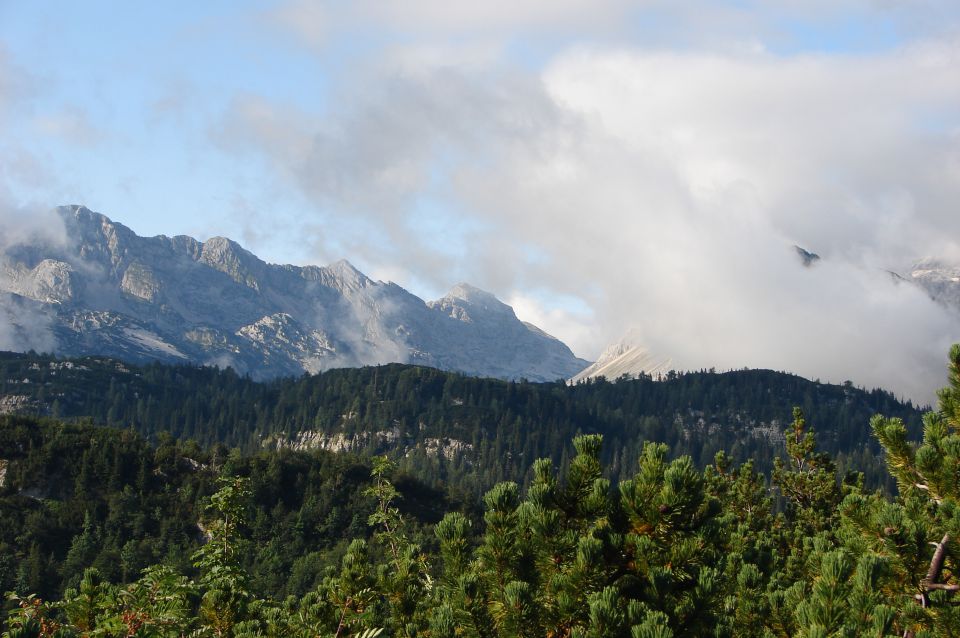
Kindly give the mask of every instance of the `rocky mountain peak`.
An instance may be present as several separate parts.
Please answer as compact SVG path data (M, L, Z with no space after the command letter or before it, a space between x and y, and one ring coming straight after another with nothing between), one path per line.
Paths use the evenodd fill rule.
M452 299L456 299L476 304L493 304L504 305L493 294L471 285L465 282L460 282L453 287L445 297Z
M328 283L339 290L344 291L355 291L368 286L373 283L369 278L357 269L347 259L342 259L324 268L329 274L333 281Z
M60 214L65 218L71 218L84 225L92 225L100 226L105 223L112 223L107 217L99 213L92 211L84 205L80 204L74 204L72 205L62 206L57 209Z
M219 271L230 276L233 280L257 290L260 288L259 278L263 271L265 264L258 258L235 242L225 237L216 236L204 242L199 257L199 261L206 264Z
M512 308L498 299L495 295L464 282L456 284L443 298L428 304L433 308L438 309L450 316L461 321L470 322L482 316L508 316L516 320L516 316Z
M77 244L79 258L98 264L110 271L115 271L122 267L126 252L132 248L132 243L138 239L137 235L129 228L99 213L93 211L82 205L60 206L57 210L63 220L69 238Z
M57 210L66 224L76 230L79 236L88 241L95 241L107 239L120 235L134 235L133 231L119 223L114 222L109 218L99 213L92 211L83 205L60 206Z

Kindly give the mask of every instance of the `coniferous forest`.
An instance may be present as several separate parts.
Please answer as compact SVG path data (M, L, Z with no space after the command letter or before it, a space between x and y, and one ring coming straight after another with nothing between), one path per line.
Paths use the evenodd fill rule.
M918 426L913 409L884 394L819 384L821 395L766 417L780 425L782 436L763 438L775 451L754 443L703 461L708 446L686 447L695 435L727 441L748 420L733 394L740 383L746 399L772 406L778 393L766 390L751 400L749 372L722 374L721 389L712 388L705 373L668 379L566 386L486 382L415 368L376 368L229 391L180 394L181 410L210 414L234 407L222 421L224 429L251 405L264 420L246 422L232 438L198 437L199 416L179 418L184 430L165 431L162 418L144 418L117 429L127 404L114 399L111 418L91 410L81 419L82 387L72 394L51 382L21 397L49 417L7 416L0 422L0 587L10 591L3 636L633 636L960 636L960 550L960 345L949 357L949 385ZM520 442L525 437L571 435L561 452L502 470L517 473L472 496L498 473L445 467L441 453L418 472L408 456L293 449L275 442L302 426L378 424L377 405L403 434L409 426L411 403L432 401L448 432L476 444L504 433L484 420L493 401L528 406L513 413L518 441L501 440L503 458L543 449ZM189 377L190 369L153 368L131 374L142 386L125 393L150 398L151 374ZM858 438L867 429L880 450L889 482L856 470L858 459L879 473L870 444ZM845 421L871 399L898 410L866 416L859 430ZM652 396L662 401L645 422L627 407ZM626 440L636 440L636 455L628 464L619 459ZM689 398L683 412L663 398L673 391ZM741 417L721 424L717 417L729 407ZM105 377L98 392L124 394ZM585 426L571 430L559 426L583 415ZM844 415L833 421L821 416L827 405ZM421 390L434 379L440 399ZM489 457L479 456L463 467L480 467ZM194 378L170 387L201 387Z
M859 389L850 384L832 385L768 370L673 373L662 379L600 379L581 384L509 382L399 364L353 369L334 369L318 375L258 383L224 369L154 364L142 367L96 357L62 361L48 356L0 353L0 394L19 399L18 413L134 430L154 443L168 435L223 457L231 448L248 455L282 447L348 450L366 457L387 454L404 470L438 489L478 499L498 481L514 481L525 486L534 460L548 458L565 471L572 457L571 440L580 434L602 434L605 442L600 454L606 477L614 481L634 475L645 441L667 443L670 458L686 455L702 470L721 449L739 463L753 458L757 470L767 474L783 448L783 431L792 419L791 408L801 406L809 422L817 424L817 446L832 455L843 473L850 467L864 473L867 486L894 490L868 422L875 413L903 419L912 437L920 436L922 411L884 391Z

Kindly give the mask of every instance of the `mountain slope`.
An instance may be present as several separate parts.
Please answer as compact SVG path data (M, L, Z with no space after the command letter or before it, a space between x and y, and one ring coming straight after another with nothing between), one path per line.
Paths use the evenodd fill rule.
M102 354L137 362L157 360L228 365L259 378L386 362L409 362L485 376L547 380L569 377L589 363L575 357L562 342L519 320L511 309L490 294L461 284L442 299L429 304L393 283L373 281L344 260L326 267L267 264L228 238L217 237L201 242L187 236L146 238L80 205L58 208L70 240L59 244L48 242L12 246L3 253L0 274L0 302L15 343L68 355Z
M655 377L665 374L673 368L673 361L668 357L658 356L650 352L642 345L642 341L636 331L630 331L618 342L606 348L597 361L573 376L570 381L575 383L589 379L602 377L612 380L625 376L633 378L643 374Z

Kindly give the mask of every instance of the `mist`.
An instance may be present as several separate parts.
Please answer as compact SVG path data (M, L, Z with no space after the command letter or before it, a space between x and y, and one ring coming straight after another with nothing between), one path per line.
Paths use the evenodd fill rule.
M41 245L58 247L66 245L68 240L67 232L62 219L52 207L33 203L27 204L14 203L13 198L0 187L0 255L5 259L9 251L18 246L26 246Z
M57 342L53 329L53 318L38 302L6 292L17 289L15 272L11 265L19 261L10 254L21 246L45 245L62 246L67 242L67 235L61 218L54 211L33 206L14 205L0 192L0 293L4 298L0 304L0 350L23 352L31 350L42 352L55 352Z
M32 350L45 353L53 353L56 349L57 342L53 328L53 316L45 311L40 305L27 299L15 297L7 293L0 292L0 350L19 352L26 352Z

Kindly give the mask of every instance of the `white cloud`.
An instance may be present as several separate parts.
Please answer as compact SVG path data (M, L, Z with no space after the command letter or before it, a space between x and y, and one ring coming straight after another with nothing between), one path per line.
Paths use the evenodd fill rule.
M0 42L0 131L14 122L14 115L18 115L26 109L36 94L36 78L15 61L3 42Z
M33 123L37 131L45 135L57 138L66 142L80 146L92 146L100 142L106 134L94 125L85 110L75 106L67 106L57 111L40 115L34 118Z
M595 339L591 327L594 321L593 313L585 309L573 309L557 306L555 299L542 300L521 290L517 290L505 296L505 302L512 307L519 319L537 326L555 336L562 333L564 342L579 356L585 351L590 349ZM589 353L595 356L594 352Z
M766 50L808 50L847 46L857 49L889 45L891 39L942 36L956 31L960 8L953 0L744 0L729 2L706 0L497 0L471 3L440 0L354 0L346 4L315 0L289 0L266 13L266 22L285 30L312 50L323 51L341 37L392 42L393 55L409 46L414 52L448 50L455 60L464 51L503 51L509 40L528 48L549 50L575 42L628 42L650 50L696 49L729 52L760 52Z
M67 233L61 217L53 209L34 203L20 203L9 193L2 182L0 182L0 267L4 263L7 250L20 245L47 245L62 246L67 240Z
M472 32L489 30L526 29L538 30L574 26L582 29L597 26L609 27L616 24L617 20L631 9L648 3L625 0L491 0L485 2L444 2L440 0L361 0L352 4L356 17L387 24L408 31Z
M496 188L481 188L488 176L476 175L472 193L487 212L522 209L525 214L512 220L520 233L567 267L551 281L561 291L569 280L576 288L599 282L604 291L592 300L604 326L639 323L654 349L692 367L764 366L888 387L928 400L939 382L946 344L960 337L960 322L910 287L893 287L881 270L924 254L957 254L960 220L955 213L960 184L954 169L958 139L924 130L924 113L935 112L957 125L960 88L954 43L942 43L870 58L809 58L734 57L582 51L559 60L545 75L551 96L586 122L579 144L549 160L552 171L521 155L499 176ZM812 271L799 268L788 246L796 242L822 253L828 259Z
M17 298L0 290L0 341L0 350L23 352L33 350L40 352L54 352L56 348L56 340L52 328L52 318L37 305L21 298Z
M326 44L331 22L330 10L325 4L314 0L294 0L267 12L264 16L267 22L282 30L294 33L302 43L311 48L320 49Z
M623 16L641 7L658 3L632 0L493 0L475 3L432 0L354 0L348 3L332 3L319 0L291 0L267 12L265 16L268 22L294 33L312 48L322 47L339 30L375 29L419 35L452 36L515 32L521 30L538 32L572 28L604 31L619 25Z
M960 220L953 208L960 186L948 167L958 148L946 131L926 131L924 121L931 113L960 125L960 78L954 71L960 59L955 42L909 49L871 58L806 57L783 59L767 56L737 57L580 52L558 61L547 73L547 83L554 99L589 121L591 139L607 139L605 146L644 162L652 160L672 175L689 200L684 207L706 215L761 217L789 239L814 245L820 250L855 258L879 246L885 259L912 256L922 242L941 253L955 243L949 238L960 236Z
M319 118L259 99L236 105L222 136L238 148L261 153L329 217L351 216L369 250L361 260L385 270L399 262L417 278L442 286L463 278L511 297L522 313L590 357L632 325L639 325L652 348L689 367L772 367L824 378L884 386L926 400L940 383L945 345L960 337L960 322L910 286L893 286L883 271L925 254L960 255L958 140L960 86L957 41L937 41L873 55L779 57L765 54L654 53L632 49L578 49L555 59L541 76L519 74L494 65L483 70L425 67L416 73L376 69L345 88L340 108ZM430 227L463 227L455 239L418 231L417 206L424 193L441 201L446 221ZM534 288L577 299L593 310L592 318L544 308L521 291ZM797 242L826 258L815 269L802 269L790 247Z

